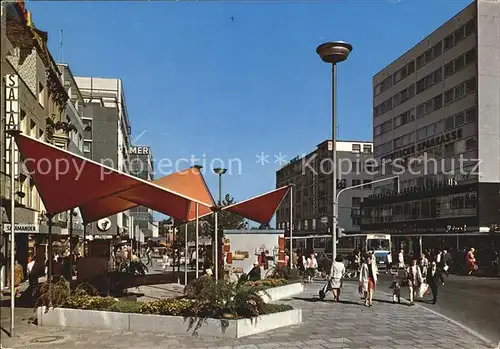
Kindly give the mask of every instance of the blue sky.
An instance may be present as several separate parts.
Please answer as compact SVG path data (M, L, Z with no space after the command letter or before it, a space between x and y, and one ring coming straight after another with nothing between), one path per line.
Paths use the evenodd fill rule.
M55 59L60 60L59 38L61 28L64 32L63 59L77 76L116 77L123 79L133 136L145 132L137 143L152 145L155 160L188 158L192 155L205 158L209 167L211 159L220 158L227 164L230 159L241 159L241 174L233 161L233 173L224 177L224 190L240 200L274 189L277 165L274 155L285 154L287 159L309 152L330 135L331 95L330 68L320 60L315 51L318 44L330 40L346 40L354 46L350 59L339 66L338 81L338 118L340 139L372 139L372 76L470 3L470 1L413 0L405 1L348 1L312 2L263 1L247 2L118 2L49 2L29 1L27 6L37 27L49 32L49 46ZM207 170L206 179L215 196L217 192L217 178ZM256 154L268 153L270 162L263 165L256 163Z

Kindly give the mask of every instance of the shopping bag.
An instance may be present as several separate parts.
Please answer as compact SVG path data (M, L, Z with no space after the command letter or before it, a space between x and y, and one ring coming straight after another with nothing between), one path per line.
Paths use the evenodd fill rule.
M450 266L446 265L443 267L443 269L445 272L448 271L449 267Z
M427 292L429 288L429 285L425 283L423 283L419 286L418 293L418 298L423 298L424 296Z
M325 297L327 292L332 290L330 279L323 287L323 288L319 290L319 296L320 300L324 300Z

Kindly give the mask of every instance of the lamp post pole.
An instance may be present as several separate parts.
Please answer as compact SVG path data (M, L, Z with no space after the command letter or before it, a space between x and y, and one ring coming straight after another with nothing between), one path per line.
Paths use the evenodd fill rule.
M219 194L217 208L215 212L214 221L214 243L213 241L214 249L214 259L215 275L215 279L218 280L218 275L219 263L220 261L218 248L219 248L218 225L218 213L222 205L222 175L226 173L228 169L222 168L214 168L213 170L219 177L219 184L218 188Z
M290 243L289 247L290 251L289 252L289 257L290 269L294 268L293 267L293 257L292 259L293 253L293 205L293 191L294 185L290 183Z
M316 52L324 62L332 64L332 189L333 210L332 231L332 262L336 257L336 239L337 217L337 204L336 200L337 182L336 144L336 65L341 62L347 59L352 49L351 45L342 41L335 42L330 42L324 43L317 47Z

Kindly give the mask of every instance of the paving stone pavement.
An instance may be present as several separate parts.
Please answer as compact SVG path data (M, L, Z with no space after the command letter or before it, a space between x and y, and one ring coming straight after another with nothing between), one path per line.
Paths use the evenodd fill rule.
M51 349L82 348L88 349L101 348L197 348L247 349L298 348L318 349L333 348L369 348L373 349L412 348L469 348L479 349L492 347L492 343L485 343L460 327L418 306L410 307L405 304L393 305L390 296L376 291L373 307L365 307L359 297L356 283L345 282L342 295L343 303L334 303L329 299L320 302L316 296L321 284L306 284L305 293L284 302L303 309L303 324L292 326L240 339L230 339L184 336L169 336L158 334L145 333L115 332L107 330L67 329L40 327L30 324L25 320L31 313L27 309L17 322L17 336L11 339L2 333L3 348ZM8 329L8 308L2 308L2 327Z

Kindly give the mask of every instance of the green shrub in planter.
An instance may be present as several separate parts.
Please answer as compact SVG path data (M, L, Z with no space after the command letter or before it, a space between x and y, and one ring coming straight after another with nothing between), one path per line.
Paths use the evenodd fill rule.
M82 295L73 296L68 298L67 300L62 306L66 308L78 309L93 310L106 310L119 301L117 299L110 297L105 297Z
M129 301L117 301L109 306L106 310L109 311L113 312L128 313L141 313L141 303Z
M161 299L153 301L147 302L140 305L140 313L177 316L186 315L190 315L192 309L195 301L188 299Z

